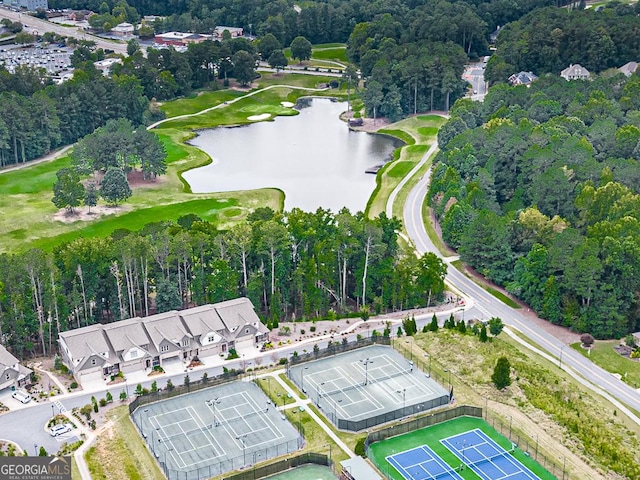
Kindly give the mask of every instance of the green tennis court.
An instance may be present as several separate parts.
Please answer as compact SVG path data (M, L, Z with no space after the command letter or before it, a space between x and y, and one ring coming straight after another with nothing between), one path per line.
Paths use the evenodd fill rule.
M439 424L378 442L371 445L367 455L383 474L388 478L396 480L403 480L404 478L385 458L419 446L426 445L452 468L459 467L460 460L448 449L442 444L441 440L476 429L480 430L506 450L510 450L512 446L511 442L483 420L475 417L460 417ZM513 456L542 480L558 480L526 453L516 447ZM466 480L478 480L479 478L473 471L466 469L458 473Z

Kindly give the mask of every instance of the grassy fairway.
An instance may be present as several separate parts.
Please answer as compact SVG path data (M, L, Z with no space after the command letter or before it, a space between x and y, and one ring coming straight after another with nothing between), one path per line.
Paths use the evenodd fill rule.
M425 115L407 118L378 131L378 133L389 135L398 138L408 144L400 149L399 155L394 156L394 161L389 163L378 172L376 189L372 195L367 207L367 213L370 218L376 217L380 213L386 210L386 204L391 193L402 179L415 167L435 140L439 128L446 120L442 117L430 115ZM416 182L428 169L431 162L427 162L423 168L408 182L399 194L394 205L393 212L396 217L402 218L402 208L409 192Z
M276 210L282 209L284 199L282 192L273 189L193 195L180 173L209 163L210 159L203 151L183 143L193 136L193 129L226 125L249 123L248 116L263 113L275 115L295 115L297 111L281 106L282 101L294 101L310 92L285 86L265 91L206 114L165 123L154 131L162 141L168 153L168 170L166 175L154 182L136 188L133 195L126 204L109 215L87 222L77 221L66 224L52 219L57 210L51 202L53 185L58 170L71 164L67 157L0 175L0 208L3 212L0 222L0 251L20 252L35 246L48 249L63 241L69 241L81 236L105 236L118 228L137 230L150 221L173 220L182 215L193 213L215 222L222 228L240 220L252 209L258 206L268 206ZM246 94L235 91L215 91L164 104L160 107L169 115L184 115L220 104ZM322 76L286 75L267 75L260 79L260 87L282 84L312 88L328 79ZM330 90L326 93L339 97L343 92Z
M94 480L128 479L161 480L165 478L156 462L138 434L128 414L128 406L115 407L107 416L113 423L112 427L100 435L93 446L89 449L85 456L91 475Z
M621 342L616 340L600 341L595 342L590 351L582 348L579 342L571 344L571 348L588 358L597 365L610 373L620 375L621 379L634 388L640 388L640 361L634 360L619 355L613 348Z

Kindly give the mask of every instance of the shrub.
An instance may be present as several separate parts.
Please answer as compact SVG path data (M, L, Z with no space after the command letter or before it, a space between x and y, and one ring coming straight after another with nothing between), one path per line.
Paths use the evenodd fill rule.
M628 347L633 348L637 348L637 344L636 343L635 338L632 334L625 336L625 343ZM582 337L581 335L581 340L584 345L587 345L582 341Z
M93 409L94 413L98 413L99 410L98 403L93 403Z
M151 392L155 393L156 392L158 391L157 382L155 381L153 381L151 385Z
M501 319L497 317L492 317L488 322L489 331L491 335L495 337L499 335L502 331L504 327L504 325Z
M484 343L488 341L487 330L485 325L483 323L480 329L479 336L480 341Z
M121 401L125 401L127 398L127 394L125 390L122 390L119 396L119 397Z
M106 402L109 403L113 402L113 398L112 394L108 391L106 391L105 398L106 398Z
M305 335L306 334L306 330L305 329L301 329L300 331L301 335Z
M235 359L239 358L239 356L236 351L235 349L229 349L227 360Z
M310 328L310 332L312 332L312 333L316 331L316 326L311 326Z
M208 381L208 376L207 372L204 372L201 379L202 383L206 384Z
M595 339L591 334L587 333L580 335L581 344L586 348L590 348L594 343Z
M107 404L107 400L105 398L101 398L99 401L99 406L101 407L105 407Z
M168 391L172 391L176 388L175 387L170 379L167 381L166 387Z
M69 387L70 390L78 388L78 383L75 381L71 382L71 383Z
M281 365L286 365L288 362L287 358L283 357L281 359L280 357L278 364Z
M365 455L365 442L366 438L364 437L359 439L358 440L354 448L354 453L359 456L364 457Z
M189 387L190 383L190 378L188 374L184 377L183 383L185 387Z
M360 317L363 321L367 321L370 317L370 310L368 306L366 305L365 305L361 307L359 311Z

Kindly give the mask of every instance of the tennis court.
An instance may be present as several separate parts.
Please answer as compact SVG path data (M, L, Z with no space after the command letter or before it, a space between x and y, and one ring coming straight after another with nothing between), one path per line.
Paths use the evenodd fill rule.
M462 480L461 476L441 459L436 453L427 446L424 445L419 447L408 450L386 457L386 460L407 480L424 480L437 478L443 480Z
M420 413L449 403L449 392L419 370L391 347L377 345L358 349L330 357L304 363L291 367L288 372L289 376L325 414L339 428L356 431L410 415Z
M487 435L479 429L466 432L443 439L441 443L457 456L466 466L484 480L499 480L503 479L516 480L539 480L539 478Z
M150 449L170 478L193 479L206 478L240 468L295 451L301 446L301 439L297 431L271 403L258 386L248 382L234 382L169 399L139 407L132 415Z
M422 428L412 429L413 420L403 425L390 426L386 430L398 430L398 434L374 441L367 446L366 455L389 480L424 480L436 478L449 480L462 478L466 479L501 480L556 480L560 478L553 475L526 452L518 448L514 448L512 443L501 435L481 418L463 415L439 422ZM433 416L446 418L446 412L439 412ZM504 459L493 458L500 454Z

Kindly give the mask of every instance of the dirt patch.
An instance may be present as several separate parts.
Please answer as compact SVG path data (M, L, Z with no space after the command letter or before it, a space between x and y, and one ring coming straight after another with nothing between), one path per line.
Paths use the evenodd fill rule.
M391 123L388 119L384 118L376 118L375 120L371 118L363 118L363 125L360 126L350 127L352 130L359 131L369 132L370 133L375 132L386 127ZM351 118L345 115L345 118Z
M107 216L131 210L133 207L126 205L111 206L103 205L99 205L91 208L85 206L75 208L72 212L66 209L59 210L53 217L54 220L67 224L82 221L84 222L91 221Z

